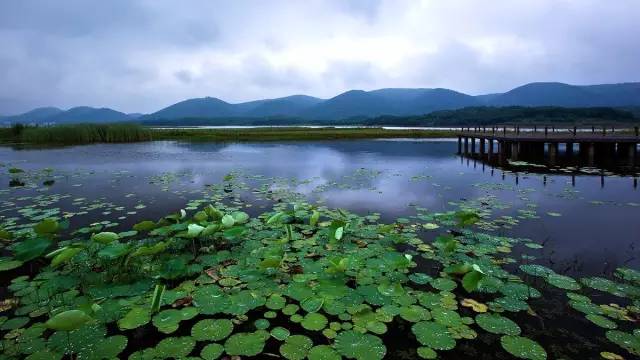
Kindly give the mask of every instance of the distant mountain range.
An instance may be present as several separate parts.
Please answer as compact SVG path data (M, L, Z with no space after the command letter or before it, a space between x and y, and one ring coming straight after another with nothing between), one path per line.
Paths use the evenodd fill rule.
M542 106L553 106L577 108L584 107L640 107L640 83L628 83L581 86L550 82L540 82L523 85L504 93L473 96L447 89L417 89L389 88L370 91L350 90L329 99L322 99L304 95L298 95L233 104L211 97L189 99L169 106L151 114L127 114L106 108L76 107L65 111L53 107L39 108L20 115L0 117L0 123L40 123L109 122L128 121L153 122L191 118L290 118L314 120L342 120L354 117L403 116L421 115L441 110L453 110L467 107L490 106L496 107L511 106L537 107Z

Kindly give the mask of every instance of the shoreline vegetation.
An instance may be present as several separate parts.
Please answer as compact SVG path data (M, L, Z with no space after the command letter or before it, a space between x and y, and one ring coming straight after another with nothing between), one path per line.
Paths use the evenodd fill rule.
M11 145L21 144L32 145L69 145L99 143L124 143L160 140L197 141L280 141L313 140L366 139L383 138L437 138L454 136L455 131L449 130L418 130L406 129L392 130L380 128L331 128L280 127L245 129L247 128L203 129L186 128L182 129L168 129L150 128L135 124L76 124L44 127L32 127L16 125L10 128L0 129L0 144Z

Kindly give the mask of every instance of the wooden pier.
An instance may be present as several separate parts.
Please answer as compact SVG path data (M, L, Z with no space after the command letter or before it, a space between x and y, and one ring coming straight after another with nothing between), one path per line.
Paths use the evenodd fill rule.
M593 166L598 159L610 159L621 160L629 166L635 166L638 159L638 145L640 141L639 127L635 127L628 129L616 129L611 126L593 126L586 128L569 128L561 129L554 126L534 126L526 129L519 126L494 126L488 127L462 128L458 135L458 154L495 162L501 165L506 163L507 159L514 161L530 158L545 158L550 165L555 165L562 149L564 156L568 157L579 156L589 166Z

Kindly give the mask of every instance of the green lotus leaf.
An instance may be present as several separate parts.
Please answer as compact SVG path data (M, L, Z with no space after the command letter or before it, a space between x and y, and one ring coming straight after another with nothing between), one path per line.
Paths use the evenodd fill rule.
M417 284L423 285L428 283L434 279L430 276L426 274L422 273L414 273L410 275L409 274L409 279L413 282Z
M133 307L122 319L118 320L118 327L122 330L128 330L137 328L146 324L151 320L151 313L149 309L145 308L137 307Z
M423 359L436 359L438 355L437 354L434 350L428 347L418 347L417 352L418 356Z
M474 318L479 327L488 332L495 334L513 335L514 336L519 335L521 331L519 326L514 322L508 318L505 317L498 314L491 314L486 313L482 314L479 314Z
M396 297L402 295L406 292L405 291L401 284L396 282L394 283L387 281L383 281L377 288L380 293L384 296Z
M400 317L407 321L412 322L417 322L425 320L429 320L431 317L429 311L424 308L417 305L411 305L409 306L400 308L399 313Z
M259 319L254 322L254 326L259 330L264 330L269 328L270 324L270 322L266 319Z
M529 309L529 304L525 301L517 298L511 297L502 297L498 298L488 304L492 307L491 308L497 311L501 311L503 310L513 312L523 311Z
M281 309L285 306L286 302L285 298L278 294L272 294L267 300L265 304L266 307L273 310L277 310Z
M252 333L237 333L230 336L226 341L224 347L227 354L231 355L250 356L254 356L262 352L265 344L265 339L260 334Z
M108 244L119 239L119 235L113 232L99 232L101 233L94 234L91 238L93 241L99 243L104 244Z
M232 212L231 215L233 219L235 224L243 224L249 221L250 215L245 212L239 211L235 211L237 212Z
M287 329L283 327L275 327L270 331L271 336L278 340L283 341L290 335L290 331Z
M524 337L518 336L505 335L501 337L501 345L507 352L518 358L532 360L544 360L547 358L547 354L543 347L536 342L530 339Z
M126 348L128 341L127 337L120 335L115 335L110 337L104 338L97 340L95 344L95 348L92 352L97 356L92 355L91 358L98 358L98 355L102 359L112 359L117 358L120 353Z
M434 320L438 323L448 327L456 327L463 324L462 318L460 316L456 311L446 309L438 307L431 310L431 314Z
M228 296L222 292L222 290L216 285L205 285L197 288L193 295L193 300L196 306L200 309L200 313L208 315L213 315L224 312L230 305L230 300Z
M222 217L221 222L224 227L228 228L232 227L235 223L235 219L230 215L227 214Z
M553 274L548 275L546 279L548 283L554 286L562 289L575 291L580 289L581 287L573 278L566 276L553 273Z
M412 331L416 337L417 340L423 345L436 350L452 350L456 345L456 340L451 335L446 327L438 323L430 321L423 321L417 323L412 326Z
M303 300L299 305L303 308L302 309L308 312L316 312L320 310L324 302L324 299L320 297L314 296L315 297L310 297Z
M541 265L533 264L525 264L519 266L519 269L524 272L530 275L540 277L545 277L549 275L554 274L553 270Z
M187 228L187 230L186 237L193 238L197 237L205 228L203 226L196 224L189 224Z
M8 320L4 321L0 327L0 330L12 330L21 328L27 324L31 320L27 317L15 317ZM59 320L63 320L61 317Z
M300 308L298 305L294 304L288 304L281 309L283 310L281 310L284 315L290 316L296 313Z
M55 232L58 231L58 230L60 226L57 220L52 218L48 218L43 220L34 226L33 228L36 233L42 235L50 234Z
M613 321L603 316L595 314L588 314L584 317L587 319L598 326L603 328L610 329L615 329L617 328L617 324Z
M45 324L46 327L54 330L71 331L79 328L86 323L93 319L83 311L79 310L69 310L57 314L48 320ZM3 326L7 324L5 323Z
M137 231L142 231L147 232L152 230L156 228L157 226L155 222L147 220L141 222L134 225L133 229Z
M14 260L10 258L4 257L5 258L0 258L0 271L7 271L12 270L19 267L23 265L23 262L18 260Z
M205 346L202 350L200 354L201 358L205 360L214 360L219 358L222 354L224 351L224 347L219 344L213 343Z
M161 332L168 334L173 332L177 330L181 321L192 319L194 317L198 314L198 309L194 307L186 307L179 310L175 309L170 309L164 310L160 312L153 317L153 325Z
M155 348L155 352L156 356L163 358L173 358L178 359L186 357L194 348L196 343L195 340L187 336L182 337L172 337L166 338L162 340L157 344Z
M629 333L617 330L608 330L606 334L607 339L626 350L630 353L634 355L640 356L640 337Z
M319 313L308 313L301 322L302 327L308 330L319 331L325 328L328 322L327 318L323 315Z
M433 279L430 283L433 288L443 291L450 291L454 290L457 286L456 282L450 279L446 278L435 278L437 279Z
M339 353L330 346L326 345L317 345L310 349L306 357L310 360L339 360L342 358Z
M198 341L216 341L223 340L231 334L233 330L233 324L231 320L225 319L204 319L194 325L191 330L191 334L194 339Z
M531 298L537 298L541 296L540 292L536 289L526 284L520 283L509 282L500 287L500 292L507 297L513 298L521 300L525 300Z
M121 243L116 241L111 243L103 248L98 252L98 257L111 260L116 259L125 255L129 252L130 248L129 244Z
M366 360L383 359L386 353L386 348L381 339L376 336L368 334L364 334L351 330L340 332L335 339L335 349L343 356L350 359Z
M280 346L280 352L286 359L293 360L300 360L304 359L309 351L313 345L312 340L307 337L303 335L293 335L286 338L285 342Z
M32 260L39 257L44 254L47 249L52 244L52 240L42 237L34 237L21 242L16 244L13 248L16 260L25 261Z
M262 296L257 293L247 290L243 290L239 292L228 296L229 304L225 310L225 313L236 315L242 315L254 309L264 305L266 303L266 299Z

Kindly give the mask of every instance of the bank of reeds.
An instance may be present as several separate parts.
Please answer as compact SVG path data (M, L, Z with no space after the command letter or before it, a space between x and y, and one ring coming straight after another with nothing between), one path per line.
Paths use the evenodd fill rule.
M152 139L152 132L148 129L137 124L119 123L112 124L80 124L58 125L53 126L21 127L15 125L11 128L3 129L3 133L0 137L5 142L36 144L57 144L64 145L98 143L119 143L147 141Z

